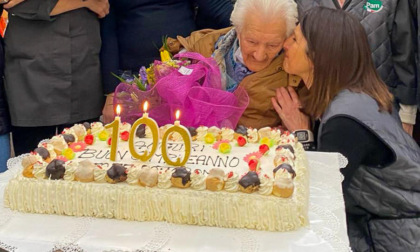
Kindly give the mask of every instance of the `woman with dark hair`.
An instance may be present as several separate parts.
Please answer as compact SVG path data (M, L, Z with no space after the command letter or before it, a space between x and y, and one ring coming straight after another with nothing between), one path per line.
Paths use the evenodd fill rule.
M290 130L309 129L310 119L321 121L318 131L318 150L343 153L348 159L348 166L341 171L344 175L343 190L346 207L349 240L354 251L417 251L420 246L420 149L413 140L403 129L396 110L392 107L393 99L386 86L381 80L376 72L370 56L370 50L364 30L357 19L343 11L317 7L309 11L295 30L292 36L287 39L284 46L286 57L283 65L286 72L300 76L309 90L308 96L303 99L301 104L294 90L284 88L277 90L277 97L272 99L273 105L286 127ZM304 112L300 111L303 104Z

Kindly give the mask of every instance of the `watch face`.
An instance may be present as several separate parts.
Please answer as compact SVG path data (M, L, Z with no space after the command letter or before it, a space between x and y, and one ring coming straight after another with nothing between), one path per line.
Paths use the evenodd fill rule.
M299 132L295 132L296 138L297 136L298 141L307 141L309 137L307 132L305 131L297 131Z

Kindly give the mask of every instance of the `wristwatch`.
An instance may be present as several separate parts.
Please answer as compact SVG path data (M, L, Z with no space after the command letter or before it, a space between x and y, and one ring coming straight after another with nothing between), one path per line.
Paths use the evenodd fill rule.
M315 150L316 148L314 141L314 137L312 132L309 130L297 130L293 132L293 133L300 143L302 143L303 146L305 150Z

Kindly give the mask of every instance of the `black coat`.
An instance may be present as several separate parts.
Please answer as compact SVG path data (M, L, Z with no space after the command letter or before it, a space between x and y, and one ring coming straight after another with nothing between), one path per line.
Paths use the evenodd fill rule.
M7 105L4 87L3 80L4 60L3 40L0 37L0 135L6 134L6 133L10 132L10 120L9 113ZM3 9L2 5L1 7L0 5L0 13L2 13Z
M159 49L162 45L162 36L176 37L176 35L188 36L193 30L204 28L212 28L216 29L230 26L229 18L233 7L231 0L141 0L109 0L110 6L110 13L102 20L101 27L102 44L101 55L102 78L104 85L104 89L105 93L112 93L119 82L111 73L119 74L122 71L130 70L133 74L137 73L141 66L147 66L152 63L155 59L159 59Z

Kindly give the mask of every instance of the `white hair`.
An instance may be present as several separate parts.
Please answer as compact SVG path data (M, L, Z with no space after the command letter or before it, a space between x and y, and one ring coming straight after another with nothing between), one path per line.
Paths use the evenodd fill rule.
M298 14L297 5L294 0L237 0L231 15L230 19L233 25L236 29L240 31L243 27L244 22L247 16L251 13L256 13L266 20L270 21L283 18L286 24L286 37L290 36L296 26Z

